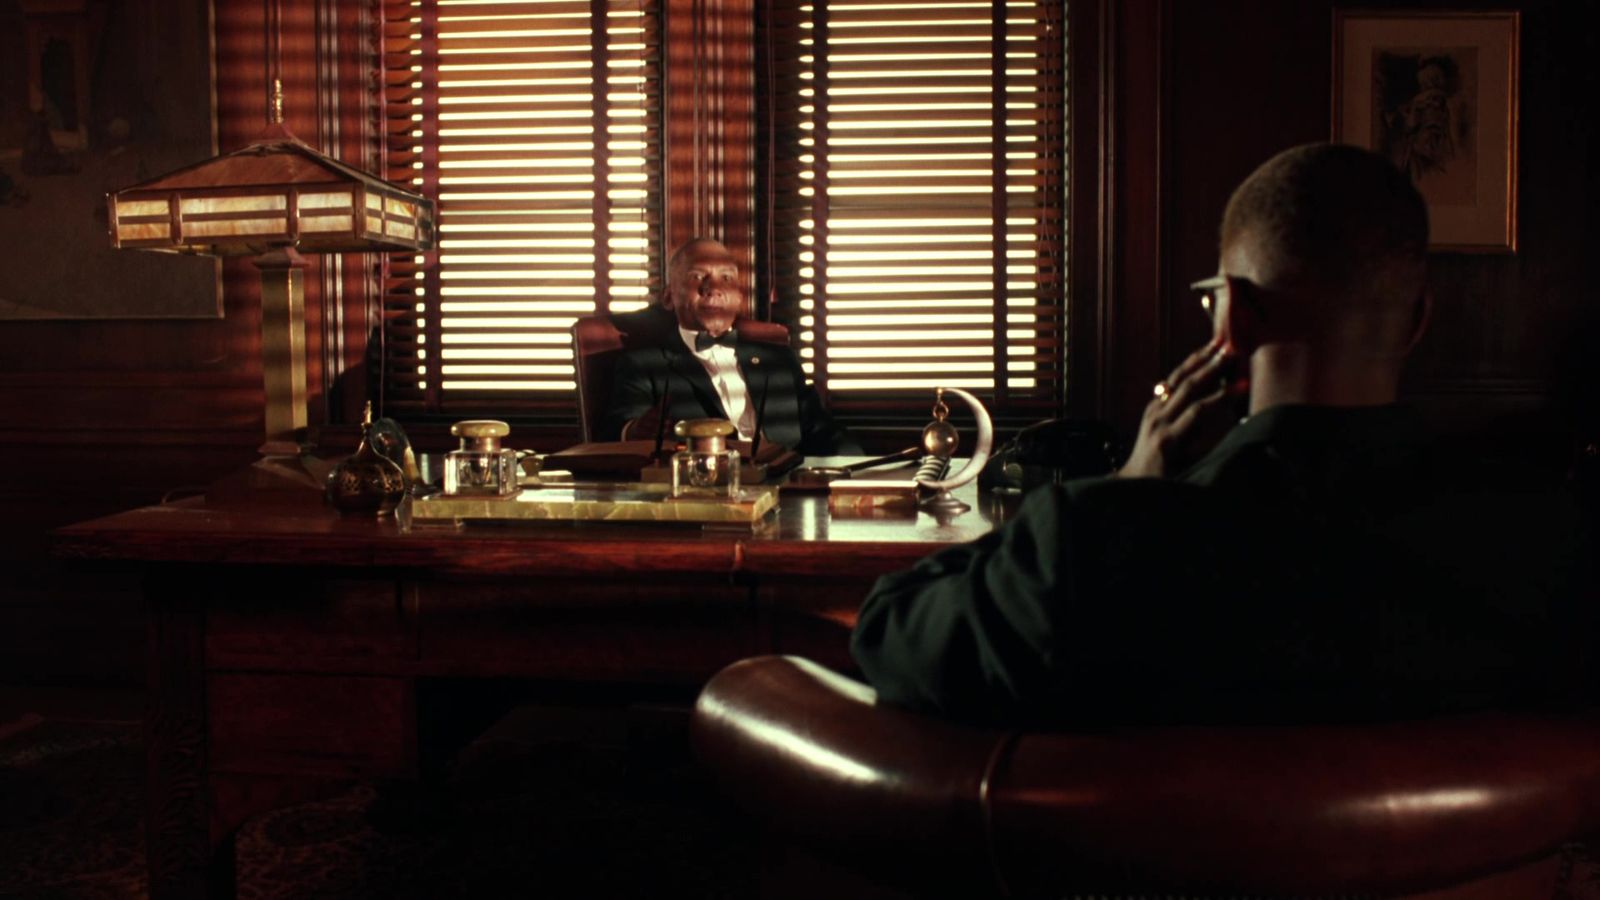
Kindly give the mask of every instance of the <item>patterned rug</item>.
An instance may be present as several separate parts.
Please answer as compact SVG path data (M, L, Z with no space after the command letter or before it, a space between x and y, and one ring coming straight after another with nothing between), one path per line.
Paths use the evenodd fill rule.
M758 894L756 839L702 799L704 790L690 771L640 771L623 747L583 740L526 741L492 734L473 742L440 785L359 783L337 797L262 814L243 826L236 842L241 900L304 898L472 898L533 895L533 886L546 887L548 896L745 898ZM16 900L130 900L146 897L140 813L142 750L135 724L43 721L0 737L0 898ZM581 893L569 893L559 885L582 885Z
M709 792L685 760L661 764L661 756L631 757L618 735L567 729L567 738L550 740L550 718L512 716L467 746L438 785L360 783L336 797L262 814L243 826L236 841L240 900L483 898L509 896L746 898L761 895L759 838L705 798ZM136 724L50 721L35 717L0 725L0 897L4 900L140 900L146 896L142 836L142 749ZM1552 900L1600 900L1600 858L1574 850L1566 855Z
M126 723L59 722L30 717L3 730L10 733L0 740L0 897L61 900L120 900L145 896L141 810L142 754L137 727Z

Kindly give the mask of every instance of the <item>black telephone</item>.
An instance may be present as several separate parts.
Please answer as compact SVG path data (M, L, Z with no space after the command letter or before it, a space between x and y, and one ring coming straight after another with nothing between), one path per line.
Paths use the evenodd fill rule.
M1107 423L1090 419L1050 419L1025 427L991 457L979 477L979 488L1025 491L1041 484L1057 484L1071 479L1104 475L1113 470L1121 456L1115 433Z

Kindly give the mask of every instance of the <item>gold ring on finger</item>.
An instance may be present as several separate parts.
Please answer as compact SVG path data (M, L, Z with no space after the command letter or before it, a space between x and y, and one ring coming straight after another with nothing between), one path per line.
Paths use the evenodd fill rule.
M1166 382L1159 382L1154 385L1153 391L1155 398L1164 404L1170 397L1170 392Z

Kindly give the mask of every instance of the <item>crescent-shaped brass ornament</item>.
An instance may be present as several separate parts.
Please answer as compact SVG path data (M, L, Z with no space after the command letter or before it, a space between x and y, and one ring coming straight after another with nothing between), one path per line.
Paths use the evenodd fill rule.
M974 395L965 390L953 388L939 388L940 392L955 395L964 401L972 411L976 419L978 431L976 445L969 461L955 474L938 481L916 480L918 486L927 490L937 492L947 492L963 486L977 478L990 456L993 439L992 421L985 407Z

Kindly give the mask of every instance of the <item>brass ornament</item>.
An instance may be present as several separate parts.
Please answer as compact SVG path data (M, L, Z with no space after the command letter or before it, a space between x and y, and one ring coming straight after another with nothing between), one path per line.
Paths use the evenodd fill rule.
M949 410L944 401L944 388L937 388L935 404L932 411L933 419L922 431L921 445L925 453L943 460L947 460L954 456L960 442L958 431L947 421Z
M377 452L372 443L371 402L364 409L361 441L355 453L334 467L328 476L325 486L325 497L342 515L380 517L392 515L406 494L406 478L399 465Z

